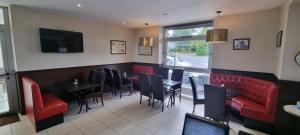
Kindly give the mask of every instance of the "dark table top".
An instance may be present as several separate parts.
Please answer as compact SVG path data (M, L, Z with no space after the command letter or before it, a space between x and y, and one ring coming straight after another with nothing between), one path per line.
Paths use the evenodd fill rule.
M178 84L181 82L171 80L169 79L164 79L163 82L164 85L169 86L173 86Z
M229 88L226 88L226 97L229 97L240 96L241 92L240 94L240 91Z
M89 82L84 80L80 80L77 85L73 84L73 82L67 82L59 84L59 86L60 86L66 90L66 91L70 93L75 92L76 92L89 89L97 87L101 86L99 85L101 84L91 83Z

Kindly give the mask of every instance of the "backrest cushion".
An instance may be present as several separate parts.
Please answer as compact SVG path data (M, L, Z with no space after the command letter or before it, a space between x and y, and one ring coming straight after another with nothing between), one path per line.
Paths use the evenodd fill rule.
M272 82L267 81L250 77L236 75L232 75L222 74L213 73L211 74L210 83L214 85L219 85L224 84L225 86L226 87L231 88L236 90L240 90L242 95L243 96L256 102L263 105L266 105L268 99L273 97L269 97L276 89L277 91L277 85Z
M43 110L43 102L41 92L38 84L34 81L29 78L25 77L22 78L24 93L24 97L25 95L24 99L31 100L28 98L32 98L32 102L34 109L35 112Z
M153 72L153 67L149 66L139 65L133 65L133 72L134 74L143 73L147 73L151 75L153 75L154 71Z

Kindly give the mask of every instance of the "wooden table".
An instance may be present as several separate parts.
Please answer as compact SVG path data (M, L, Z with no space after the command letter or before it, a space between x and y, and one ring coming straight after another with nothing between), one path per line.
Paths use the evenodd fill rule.
M94 89L94 88L102 86L100 84L92 83L89 82L85 80L80 80L79 79L78 84L73 84L73 82L67 82L59 84L60 88L61 87L69 93L72 94L76 93L74 94L80 95L80 92L84 92L88 90ZM79 96L75 96L80 102L80 109L78 113L79 114L81 112L83 104L87 105L86 106L86 110L87 112L90 108L89 107L86 99L83 99Z

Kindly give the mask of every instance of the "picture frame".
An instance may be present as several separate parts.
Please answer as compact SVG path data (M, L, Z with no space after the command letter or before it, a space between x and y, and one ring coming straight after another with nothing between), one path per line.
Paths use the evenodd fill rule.
M118 40L110 40L110 50L111 54L126 54L126 41Z
M233 50L249 50L250 48L250 38L240 38L238 39L234 39L233 44Z
M282 30L278 32L277 35L277 39L276 46L277 48L281 47L282 41L282 37L283 31Z
M152 55L152 46L138 46L138 51L139 55L153 56Z

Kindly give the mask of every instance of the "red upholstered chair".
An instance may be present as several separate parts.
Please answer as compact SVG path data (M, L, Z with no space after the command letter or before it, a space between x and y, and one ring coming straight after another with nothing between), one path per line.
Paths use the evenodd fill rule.
M32 123L36 130L37 131L43 130L50 127L60 123L63 123L64 121L63 117L63 113L67 111L67 104L63 101L56 97L51 94L41 94L41 92L38 84L34 81L29 78L23 76L22 80L24 93L25 106L26 114Z
M227 98L226 104L239 111L242 116L256 120L261 121L268 123L275 124L275 119L277 107L277 103L279 90L277 85L275 83L251 77L242 76L236 75L222 74L212 73L210 79L210 83L215 85L219 85L224 84L226 87L241 91L241 95L236 97L231 97Z

